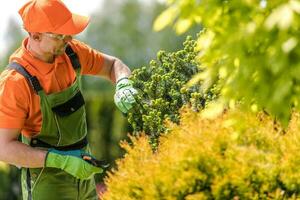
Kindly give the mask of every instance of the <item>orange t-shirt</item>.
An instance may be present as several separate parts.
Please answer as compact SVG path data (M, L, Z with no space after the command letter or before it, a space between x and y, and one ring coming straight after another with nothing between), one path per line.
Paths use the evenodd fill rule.
M5 69L0 76L0 128L19 128L24 136L31 137L37 135L40 131L42 122L42 118L40 106L40 99L33 89L28 83L25 77L14 70L9 70ZM48 94L60 91L68 87L74 82L76 75L70 60L66 54L56 57L54 62L50 64L41 61L33 57L26 48L26 45L29 39L25 39L19 49L14 52L10 58L10 62L15 61L22 65L33 76L37 77L44 91ZM83 43L73 39L69 44L77 54L79 58L81 66L81 74L92 75L100 74L104 62L103 55L99 52L91 48Z

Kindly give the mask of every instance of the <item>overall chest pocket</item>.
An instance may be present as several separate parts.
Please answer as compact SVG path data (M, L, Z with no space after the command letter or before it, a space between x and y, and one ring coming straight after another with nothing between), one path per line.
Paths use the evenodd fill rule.
M54 107L52 107L52 111L56 114L61 117L65 117L70 115L75 112L85 104L85 102L81 92L79 91L78 91L75 96L70 99L66 102L62 104L58 105Z
M79 90L74 96L67 101L61 104L52 107L52 109L60 137L58 145L69 145L77 142L81 140L86 136L87 132L86 117L85 106L85 102L81 92Z

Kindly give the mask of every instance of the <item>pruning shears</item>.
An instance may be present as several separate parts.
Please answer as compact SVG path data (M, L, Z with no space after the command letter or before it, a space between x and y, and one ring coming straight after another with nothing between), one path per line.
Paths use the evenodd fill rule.
M106 162L102 160L98 160L91 156L87 155L83 155L82 158L84 160L92 165L96 167L107 168L109 167L109 164Z

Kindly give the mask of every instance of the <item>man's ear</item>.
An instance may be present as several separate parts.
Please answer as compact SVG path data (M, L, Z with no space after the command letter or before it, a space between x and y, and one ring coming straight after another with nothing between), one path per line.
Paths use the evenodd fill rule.
M41 39L41 33L29 33L30 37L34 40L36 41L40 41Z

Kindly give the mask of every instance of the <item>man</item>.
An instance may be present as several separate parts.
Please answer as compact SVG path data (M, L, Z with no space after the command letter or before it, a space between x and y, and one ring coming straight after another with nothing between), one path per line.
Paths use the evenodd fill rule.
M117 107L125 114L133 105L136 92L128 78L131 72L128 67L117 58L101 53L74 39L73 36L83 31L88 24L90 18L71 13L68 9L60 0L31 0L22 7L19 11L25 29L29 35L23 42L20 48L12 54L8 68L1 73L0 82L0 160L18 166L22 167L22 187L23 199L45 200L97 199L93 177L95 173L102 173L102 168L90 154L86 138L87 131L84 104L84 100L80 91L80 75L98 75L107 78L116 83L116 93L114 99ZM18 140L20 132L22 136L22 143Z

